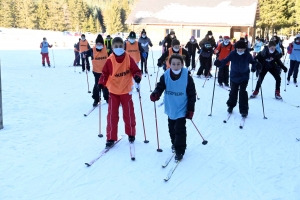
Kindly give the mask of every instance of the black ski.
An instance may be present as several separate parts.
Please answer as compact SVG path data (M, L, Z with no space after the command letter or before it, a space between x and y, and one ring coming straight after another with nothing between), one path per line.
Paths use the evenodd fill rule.
M230 118L232 114L233 113L228 113L227 119L222 121L225 123L227 123Z
M134 162L135 158L135 148L134 143L129 143L130 148L130 152L131 160L133 160Z
M245 122L246 117L242 117L242 120L241 120L239 128L242 129L243 129Z

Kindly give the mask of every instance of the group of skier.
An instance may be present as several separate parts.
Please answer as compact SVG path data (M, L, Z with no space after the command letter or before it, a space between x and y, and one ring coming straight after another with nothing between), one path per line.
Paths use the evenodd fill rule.
M276 36L268 45L263 47L262 43L257 37L253 46L254 54L250 54L251 47L247 37L242 38L238 41L231 42L229 36L219 37L219 42L215 42L212 31L208 31L205 37L198 43L193 35L183 49L175 35L175 32L171 31L162 42L163 52L157 63L159 67L163 67L165 72L160 78L150 96L152 102L158 101L164 92L164 102L165 112L168 117L168 125L172 147L175 152L175 160L182 160L186 147L186 119L192 119L195 110L196 94L195 84L190 72L196 70L195 54L198 49L200 63L200 67L197 73L198 77L204 74L205 78L211 76L210 72L212 65L212 56L216 54L215 66L219 68L218 79L219 86L230 87L229 99L227 100L228 112L232 113L239 95L239 110L243 118L247 117L249 108L248 101L248 95L246 90L250 76L249 64L252 64L251 72L258 71L258 80L254 91L250 98L255 98L259 91L263 80L267 72L271 73L276 80L275 99L283 99L280 95L280 68L286 73L287 69L280 59L284 54L284 50L279 51L281 45L276 42ZM75 56L74 66L80 65L79 56L81 57L82 71L91 71L88 57L92 57L93 71L95 79L92 98L94 99L93 106L96 107L101 101L101 90L105 100L108 104L106 135L107 137L106 148L111 148L118 139L118 123L119 119L118 110L121 103L122 107L125 131L131 144L135 141L136 129L136 124L132 94L132 88L134 84L138 92L143 73L148 74L147 61L150 49L153 45L144 28L137 41L136 32L130 31L127 42L119 37L112 38L108 35L105 40L99 34L95 41L95 46L91 48L83 33L74 48ZM300 35L297 35L294 41L289 46L287 52L290 56L291 62L287 80L293 75L294 80L296 84L300 58ZM45 57L49 66L48 48L52 47L45 39L41 44L41 52L43 56L43 66ZM137 67L141 61L141 68ZM192 66L189 71L190 62Z

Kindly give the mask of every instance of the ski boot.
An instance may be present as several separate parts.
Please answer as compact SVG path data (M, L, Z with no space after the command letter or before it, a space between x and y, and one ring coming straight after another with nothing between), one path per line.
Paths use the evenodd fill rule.
M130 143L133 143L135 140L135 136L129 136L128 139Z
M112 147L114 145L115 141L113 140L107 140L106 145L106 147L104 148L108 149Z
M275 92L275 98L279 100L283 99L282 98L280 95L280 92L281 91L277 90Z
M250 97L250 98L254 98L258 95L259 91L254 91Z
M233 109L234 108L229 106L227 110L229 112L227 113L232 113Z

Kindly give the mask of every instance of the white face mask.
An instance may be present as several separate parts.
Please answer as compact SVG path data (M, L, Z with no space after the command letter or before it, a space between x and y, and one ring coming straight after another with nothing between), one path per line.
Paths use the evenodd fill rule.
M172 69L171 69L174 74L176 75L180 74L181 70L180 68L180 70L176 70L176 71Z
M178 48L173 48L174 51L177 52L181 49Z
M238 56L239 55L243 55L245 53L243 52L239 52L237 51Z
M212 38L212 35L209 35L209 38Z
M47 40L43 40L43 42L47 42Z
M171 38L174 38L174 35L171 35Z
M146 35L142 35L143 38L146 38Z
M100 50L103 49L103 46L96 46L96 49Z
M228 41L224 41L223 43L224 45L228 45L230 43Z
M299 40L296 40L297 43L299 43Z
M132 45L135 41L135 39L129 39L129 41Z
M123 54L124 54L125 50L122 48L114 48L113 51L117 56L119 56Z
M85 38L81 38L81 40L85 41Z
M270 49L269 52L271 54L272 54L276 51L275 50L271 51Z
M192 39L191 42L194 42L196 40Z

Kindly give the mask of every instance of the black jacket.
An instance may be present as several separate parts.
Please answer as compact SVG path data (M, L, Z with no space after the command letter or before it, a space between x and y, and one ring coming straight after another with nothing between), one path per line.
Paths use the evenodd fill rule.
M157 66L158 65L159 67L163 66L161 65L166 62L169 56L169 51L167 51L169 50L165 51L162 55L158 60ZM186 50L182 48L182 55L185 61L185 66L188 67L190 66L190 56L187 50ZM179 52L174 52L173 47L172 49L173 53L177 53Z
M269 53L269 50L267 46L265 46L263 50L257 54L257 55L254 59L258 61L262 66L262 67L266 69L270 69L278 66L284 70L288 69L284 66L284 65L280 59L281 57L281 55L277 50L272 54Z
M188 82L186 90L187 95L188 99L187 106L187 110L190 111L194 112L195 108L196 96L196 92L195 85L193 79L189 74L188 77ZM163 74L160 78L159 82L158 82L156 87L154 91L155 92L159 93L159 96L161 96L161 95L164 91L166 89L165 78L164 79L165 74ZM173 80L177 80L180 78L181 74L181 72L179 75L175 75L171 69L171 79Z
M184 47L188 49L188 53L191 55L194 55L196 51L196 49L200 50L199 46L196 40L193 42L189 41L186 45L186 46Z
M173 39L177 39L176 38L175 34L173 38L172 39L169 33L164 39L162 42L163 48L164 46L165 51L169 48L171 47L171 43ZM164 45L167 43L167 46Z

